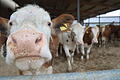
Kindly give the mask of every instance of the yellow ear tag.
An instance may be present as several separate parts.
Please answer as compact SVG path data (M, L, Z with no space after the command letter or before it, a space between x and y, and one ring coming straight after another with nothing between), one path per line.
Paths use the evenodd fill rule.
M68 29L68 28L67 24L64 24L64 26L61 26L60 29L62 31L64 31Z
M90 32L87 31L86 33L88 34Z
M87 35L89 32L88 31L89 27L86 27L86 31Z

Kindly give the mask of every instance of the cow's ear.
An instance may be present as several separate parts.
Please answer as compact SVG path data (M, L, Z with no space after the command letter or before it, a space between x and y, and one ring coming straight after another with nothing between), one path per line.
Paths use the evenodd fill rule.
M22 7L19 6L14 8L16 9L13 11L16 11Z
M61 24L56 24L54 25L54 29L57 33L61 32L60 27L63 25Z

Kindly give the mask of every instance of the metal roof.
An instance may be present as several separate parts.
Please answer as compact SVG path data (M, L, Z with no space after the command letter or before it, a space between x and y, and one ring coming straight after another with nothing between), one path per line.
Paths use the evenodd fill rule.
M27 4L35 4L33 3L37 4L45 9L49 12L52 17L55 17L63 13L69 13L75 15L73 16L77 16L77 0L13 0L21 6L23 6ZM115 10L120 9L120 0L80 0L80 16L81 20L88 18L93 17L97 15L109 12ZM5 17L4 16L10 17L8 16L13 12L9 9L6 9L1 6L0 9L0 11L2 10L2 13L1 11L0 13L0 17L1 16ZM5 13L6 11L6 15Z

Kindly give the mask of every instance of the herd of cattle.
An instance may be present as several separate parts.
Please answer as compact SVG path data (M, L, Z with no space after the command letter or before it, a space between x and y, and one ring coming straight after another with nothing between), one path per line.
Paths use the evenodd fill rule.
M74 61L73 56L74 58L75 49L77 53L81 53L81 60L90 58L90 52L93 45L93 44L97 44L99 46L105 46L112 38L120 40L120 26L114 25L112 24L103 26L85 27L83 26L78 22L77 21L73 15L69 14L63 14L55 18L51 21L50 14L49 16L48 12L36 5L28 5L24 7L19 9L10 16L10 20L0 17L0 39L1 55L4 57L7 64L14 64L19 70L21 75L28 75L49 74L53 72L52 66L52 61L55 57L59 57L58 54L63 52L62 48L64 49L68 64L68 70L71 71L72 69L72 65ZM60 49L59 51L57 50Z

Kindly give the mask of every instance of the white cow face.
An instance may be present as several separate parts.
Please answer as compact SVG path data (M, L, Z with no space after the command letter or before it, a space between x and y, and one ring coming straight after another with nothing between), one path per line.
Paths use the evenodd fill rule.
M83 39L83 38L85 31L84 27L79 23L74 24L72 26L72 31L75 33L76 37L75 35L75 40L77 44L82 44L83 45L84 44Z
M93 38L92 41L94 43L98 43L99 30L100 29L96 26L94 27L92 27Z
M10 18L9 25L11 26L10 35L8 36L7 45L7 52L6 61L8 64L13 63L15 63L17 67L21 70L25 70L30 69L30 68L35 69L42 66L45 62L46 62L52 59L51 53L49 49L49 42L51 34L51 28L50 30L51 24L51 20L49 15L48 12L41 8L35 5L30 5L26 6L13 13ZM32 63L32 62L34 62L33 66ZM28 63L29 61L30 63L30 64ZM29 65L31 66L28 66Z

